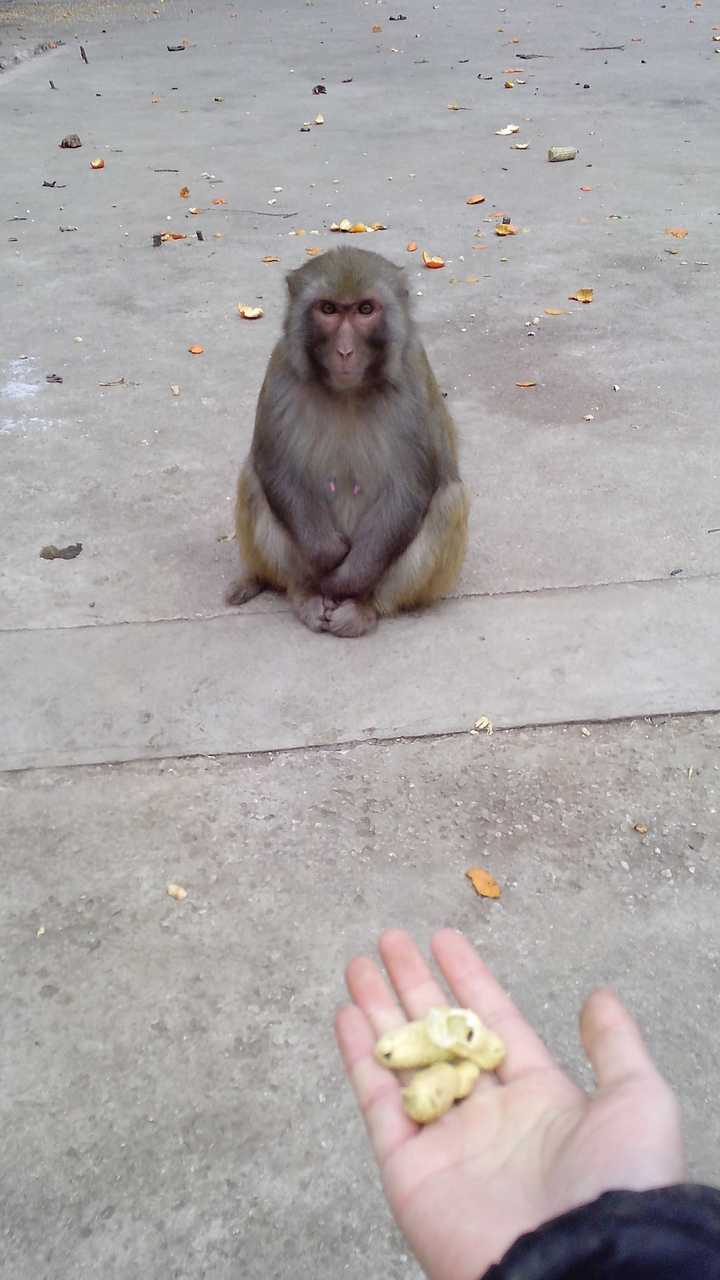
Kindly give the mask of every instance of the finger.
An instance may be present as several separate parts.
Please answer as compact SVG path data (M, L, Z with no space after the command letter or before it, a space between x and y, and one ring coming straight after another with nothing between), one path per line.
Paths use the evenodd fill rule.
M387 930L381 936L379 947L389 975L402 1002L402 1008L378 967L366 956L355 957L349 964L346 971L346 981L351 997L365 1015L376 1037L403 1025L407 1020L424 1016L432 1006L447 1005L448 996L435 980L410 936L402 930ZM482 1076L476 1088L497 1085L494 1076ZM404 1071L400 1076L400 1083L407 1083L408 1075Z
M346 984L351 998L365 1015L377 1038L384 1033L401 1025L406 1021L405 1015L379 968L372 960L365 956L357 956L351 960L346 969Z
M506 1048L506 1057L496 1074L504 1084L531 1072L557 1067L552 1055L479 957L474 947L463 935L453 929L443 929L432 938L432 950L442 972L460 1005L474 1009L486 1024L502 1038Z
M605 988L594 991L585 1003L580 1016L581 1037L592 1066L599 1087L606 1088L642 1078L660 1078L637 1025L630 1014L611 990Z
M346 1072L363 1115L376 1159L381 1168L386 1159L416 1132L417 1126L409 1119L402 1107L400 1085L394 1075L376 1062L373 1057L375 1035L367 1017L356 1005L350 1005L338 1010L335 1022L335 1032Z
M392 929L384 931L379 942L379 950L391 981L410 1020L424 1017L431 1007L448 1005L448 997L433 975L411 936L403 930Z
M411 936L403 930L387 930L381 935L379 946L382 957L391 980L410 1019L423 1018L432 1007L448 1005L449 995L436 980ZM478 1092L497 1087L498 1083L494 1073L482 1073L473 1091Z

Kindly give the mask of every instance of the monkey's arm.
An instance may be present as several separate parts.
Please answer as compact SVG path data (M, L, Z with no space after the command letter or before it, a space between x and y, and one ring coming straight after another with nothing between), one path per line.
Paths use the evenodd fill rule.
M285 528L315 576L321 576L336 568L348 553L349 541L335 526L332 511L326 498L309 488L307 479L295 474L285 466L277 467L258 466L257 457L255 461L257 473L270 509L278 522Z
M324 594L341 598L363 596L372 590L383 576L389 565L400 556L416 535L427 512L433 493L432 486L414 487L392 479L384 487L376 500L363 515L354 532L352 546L344 560L321 580L320 587Z
M317 578L335 568L344 559L350 543L336 526L332 509L327 497L314 482L313 470L308 458L298 414L302 409L295 376L288 365L284 344L281 340L272 354L258 400L251 456L257 478L274 517L290 536L309 568L311 577Z
M394 429L396 444L392 474L387 476L378 497L360 519L352 537L352 548L340 565L322 579L320 585L323 593L338 597L365 596L377 585L391 563L403 553L418 533L436 490L445 483L457 478L457 466L454 448L454 428L424 352L420 347L418 358L421 373L426 380L424 404L405 402L401 417Z

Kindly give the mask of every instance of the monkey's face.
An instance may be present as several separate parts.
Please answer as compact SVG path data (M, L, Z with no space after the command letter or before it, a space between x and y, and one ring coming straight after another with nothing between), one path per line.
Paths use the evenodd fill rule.
M377 379L381 369L384 346L384 307L378 296L368 295L354 301L340 301L329 298L320 298L311 305L311 357L324 379L334 391L354 390Z

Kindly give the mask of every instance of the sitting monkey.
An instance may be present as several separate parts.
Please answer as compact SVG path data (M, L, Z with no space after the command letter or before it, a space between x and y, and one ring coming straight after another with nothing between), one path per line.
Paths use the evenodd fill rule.
M310 261L287 276L289 294L283 335L272 353L258 400L252 446L239 477L236 508L236 530L247 573L226 596L230 605L241 605L267 587L286 592L294 612L308 628L344 637L362 636L376 625L378 617L430 603L451 590L466 552L468 500L459 476L455 427L438 388L411 314L404 272L377 253L342 246Z

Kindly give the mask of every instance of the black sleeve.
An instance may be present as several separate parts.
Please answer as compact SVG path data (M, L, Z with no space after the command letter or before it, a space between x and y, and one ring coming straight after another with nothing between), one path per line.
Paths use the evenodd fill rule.
M706 1186L681 1185L643 1192L609 1191L590 1204L574 1210L519 1238L500 1262L490 1267L482 1280L720 1280L720 1191Z

